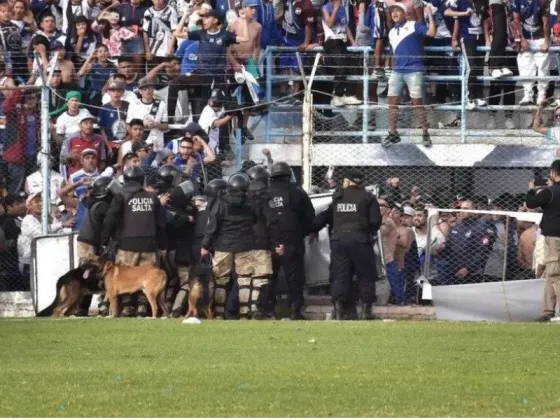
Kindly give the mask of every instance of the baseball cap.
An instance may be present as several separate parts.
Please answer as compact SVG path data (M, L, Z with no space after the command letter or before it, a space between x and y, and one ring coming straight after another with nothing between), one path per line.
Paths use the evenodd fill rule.
M207 12L201 17L213 17L217 19L220 24L222 23L222 18L220 12L219 12L216 10L211 10Z
M109 83L107 87L108 90L125 90L125 83L119 80L114 80L110 82Z
M95 121L96 119L95 117L88 113L86 113L80 118L79 123L83 123L82 122L87 120L91 120Z
M170 150L166 148L163 149L157 152L155 159L155 160L158 165L166 159L167 159L172 156L173 156L173 152Z
M81 157L85 157L85 156L93 154L93 155L97 156L98 154L96 150L91 148L86 148L88 149L84 149L81 154Z
M243 8L248 7L255 7L259 6L259 4L258 0L243 0L242 5Z
M397 7L401 9L406 13L407 13L407 9L405 5L403 3L399 2L395 2L390 8Z
M57 40L55 40L51 42L50 41L49 48L51 51L59 49L65 49L63 43Z
M136 153L140 150L145 149L145 150L153 146L150 144L145 143L147 142L141 141L143 142L139 142L133 143L131 148L132 152Z
M156 85L157 84L153 81L145 79L141 79L143 80L140 80L138 87L140 89L148 87L152 87Z
M345 178L357 184L360 184L364 178L362 173L359 170L355 169L349 169L345 174Z
M190 122L185 129L185 134L188 134L193 135L197 133L202 132L204 131L201 126L197 123L195 122Z
M407 216L414 216L414 209L412 207L408 206L404 206L402 209L403 214Z

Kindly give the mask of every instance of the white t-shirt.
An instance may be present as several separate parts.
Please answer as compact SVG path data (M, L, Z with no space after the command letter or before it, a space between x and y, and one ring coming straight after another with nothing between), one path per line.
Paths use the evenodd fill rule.
M131 91L125 90L121 100L128 102L130 104L137 102L139 100L137 96ZM105 93L102 98L102 105L104 105L110 103L111 99L109 93Z
M26 179L27 190L31 193L35 193L43 191L43 180L42 171L40 170L29 175ZM51 198L51 203L55 203L58 199L58 195L57 191L61 188L64 182L64 178L57 172L51 170L50 194Z
M418 251L419 257L424 252L427 246L427 234L424 235L418 232L417 228L413 226L413 231L415 235ZM431 233L431 241L432 247L438 247L445 243L446 241L445 237L441 231L437 227L433 227Z
M214 126L215 121L223 117L224 108L218 112L208 105L203 109L198 122L202 129L208 134L209 138L208 146L216 153L220 152L219 151L219 128Z
M145 123L150 120L151 120L161 123L168 123L167 105L165 101L159 101L159 106L156 104L158 100L154 100L151 104L144 104L140 99L135 103L131 103L128 110L126 123L130 123L134 119L141 119ZM158 151L164 148L164 132L158 129L151 129L145 142L154 144L154 151Z
M80 108L78 114L74 116L69 115L67 111L62 114L57 118L56 123L56 135L63 135L66 142L76 135L79 134L80 130L79 123L81 118L86 115L91 115L89 111L84 108Z
M150 7L144 14L142 29L148 34L150 50L155 56L162 57L167 56L168 51L171 41L173 32L176 28L177 24L177 15L174 9L168 5L161 10L157 10L153 7Z
M83 16L90 20L91 20L93 16L93 9L89 5L87 0L82 0L79 5L71 5L73 17ZM63 21L62 26L62 32L66 34L68 33L68 22L67 9L72 0L59 0L59 5L62 10Z

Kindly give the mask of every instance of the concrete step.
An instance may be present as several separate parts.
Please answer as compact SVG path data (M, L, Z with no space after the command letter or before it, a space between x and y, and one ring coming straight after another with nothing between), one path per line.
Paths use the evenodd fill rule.
M0 292L0 317L34 317L34 313L31 292Z

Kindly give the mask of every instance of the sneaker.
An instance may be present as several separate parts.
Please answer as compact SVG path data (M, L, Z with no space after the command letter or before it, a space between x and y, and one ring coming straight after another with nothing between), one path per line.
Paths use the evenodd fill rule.
M392 72L392 69L389 67L385 67L384 72L385 76L388 78L389 78Z
M487 106L487 102L481 99L476 99L475 102L476 106L479 107L483 107Z
M331 101L331 105L337 107L341 107L345 106L345 104L344 97L342 97L334 96Z
M241 130L242 136L247 140L251 141L254 140L254 137L252 133L248 127L245 126L241 128Z
M393 144L399 143L401 140L400 136L398 134L390 133L389 133L387 137L381 142L382 146L386 148L391 146Z
M460 127L461 123L461 119L460 117L456 117L454 120L449 123L445 124L441 124L446 128L453 128Z
M516 128L515 123L512 118L506 118L505 121L505 125L506 129L511 130L515 129Z
M372 75L378 79L382 79L385 77L385 73L383 69L381 68L377 68L373 71Z
M492 114L492 116L490 116L489 120L488 120L486 128L491 130L496 128L495 118Z
M544 314L533 320L536 322L550 322L550 321L554 316L555 315L549 314Z
M533 99L531 97L525 96L524 96L519 103L520 106L525 106L534 105Z
M428 148L432 146L432 141L430 137L429 133L424 133L422 137L422 142L423 146Z
M350 105L350 106L354 105L358 105L362 104L362 100L361 102L356 96L345 96L341 98L343 99L344 105Z
M469 101L466 106L466 109L470 111L474 110L476 107L476 103L473 101Z
M502 75L506 77L513 76L513 72L509 69L504 67L501 70Z
M491 77L495 78L499 78L504 76L503 71L499 69L495 69L491 71Z

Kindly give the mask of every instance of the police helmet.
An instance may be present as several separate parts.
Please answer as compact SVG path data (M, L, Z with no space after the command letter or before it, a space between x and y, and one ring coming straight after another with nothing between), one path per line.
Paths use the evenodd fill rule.
M167 164L160 167L158 171L158 174L161 180L169 187L175 186L179 185L182 180L181 178L182 171L174 165Z
M182 210L186 209L194 195L195 187L192 181L187 180L171 190L170 195L171 200L170 205L174 208Z
M249 169L246 172L251 181L256 181L261 182L268 183L269 174L265 168L261 166L254 166Z
M292 172L290 166L285 162L277 162L272 165L271 169L270 178L285 177L290 177L292 176Z
M113 178L105 176L101 176L94 181L92 185L91 195L97 198L102 198L106 196L110 191L109 187L113 181Z
M194 183L190 180L186 180L177 186L176 189L180 190L183 194L186 199L186 200L190 201L193 197L195 192L195 187Z
M223 193L227 188L228 184L225 180L221 179L216 179L209 181L204 191L204 195L208 197L216 197L222 195Z
M134 181L139 183L143 185L145 177L144 172L140 167L135 166L131 166L126 168L123 174L123 177L125 182Z
M228 183L228 191L247 192L250 184L250 179L246 174L242 173L236 173L229 178Z

